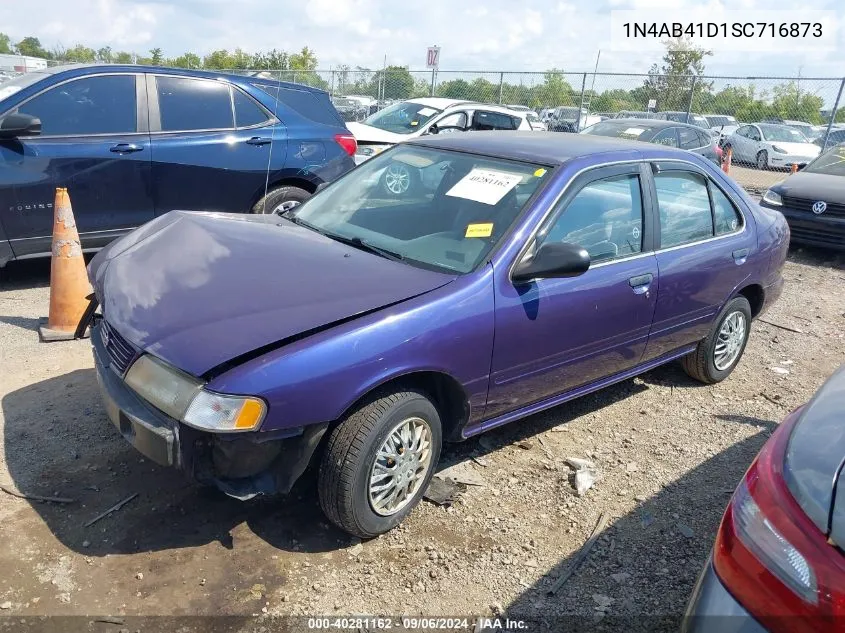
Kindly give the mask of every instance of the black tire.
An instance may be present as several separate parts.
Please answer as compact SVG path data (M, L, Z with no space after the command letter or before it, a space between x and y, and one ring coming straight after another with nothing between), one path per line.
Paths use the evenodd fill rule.
M255 204L251 211L254 214L259 214L272 213L285 203L294 203L299 204L307 200L312 194L301 188L293 186L283 186L270 191Z
M329 520L346 532L361 538L371 538L384 533L398 525L416 506L434 474L442 443L442 426L438 410L426 395L413 389L393 392L384 392L373 397L343 420L331 431L322 457L318 477L318 491L321 508ZM369 496L369 480L378 452L396 425L411 418L419 418L427 423L431 434L430 458L427 471L416 487L408 502L394 513L386 516L375 511Z
M695 351L682 358L682 364L684 369L689 376L705 384L714 384L722 381L727 378L737 365L743 354L750 334L752 317L750 304L746 298L740 296L729 301L720 313L707 337L699 343ZM744 318L745 334L738 353L728 366L718 369L716 365L715 351L722 325L728 317L737 312L741 313Z
M394 162L387 167L381 177L380 183L383 191L387 196L394 197L404 196L410 192L413 193L420 184L420 175L418 170L398 162Z
M756 160L756 165L758 169L765 170L769 169L768 160L768 155L766 150L763 150L757 153ZM764 164L761 166L761 162Z

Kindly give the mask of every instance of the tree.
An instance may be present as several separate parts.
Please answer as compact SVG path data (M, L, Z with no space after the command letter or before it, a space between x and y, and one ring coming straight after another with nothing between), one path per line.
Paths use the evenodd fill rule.
M72 48L67 50L62 54L56 57L64 61L80 63L92 63L96 61L97 54L95 50L87 47L81 44L78 44Z
M211 69L226 69L231 68L232 60L229 52L225 49L219 49L221 50L214 51L210 53L203 58L203 67Z
M645 85L657 101L657 109L666 111L677 110L686 111L692 98L693 110L697 107L697 99L712 88L712 82L707 82L702 79L704 72L704 58L712 55L712 51L706 50L683 38L664 40L666 50L661 65L654 64L649 71L649 78L645 80Z
M161 48L156 47L149 51L151 56L150 59L152 65L161 66L164 60Z
M313 51L306 46L301 51L290 56L289 61L290 70L305 71L311 71L316 70L318 61Z
M824 104L823 98L801 90L796 81L790 81L785 83L774 86L772 108L776 115L784 119L795 119L817 124L822 122L820 111Z
M378 71L372 79L370 88L368 94L386 99L409 99L414 89L414 80L407 67L390 65L384 71Z
M456 99L466 99L470 91L470 86L468 82L463 79L452 80L446 81L437 86L437 95L441 97Z
M187 52L182 55L174 59L168 61L168 65L175 67L191 69L198 69L202 67L202 59L194 53Z
M47 58L50 57L48 53L42 46L39 39L36 37L29 36L24 38L19 42L15 46L17 54L28 56Z
M0 54L10 54L13 52L10 37L4 33L0 33Z
M108 63L112 62L113 56L111 47L106 46L99 49L96 54L96 61L103 63Z
M574 93L572 87L566 80L563 71L559 69L554 68L544 73L544 81L542 85L537 88L537 99L542 107L553 107L565 105L577 105L574 98Z
M114 63L123 64L133 64L133 56L130 52L121 51L114 54L113 59Z

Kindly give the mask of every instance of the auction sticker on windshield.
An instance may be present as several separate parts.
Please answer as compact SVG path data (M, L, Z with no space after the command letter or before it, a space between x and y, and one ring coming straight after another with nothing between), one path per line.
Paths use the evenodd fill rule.
M493 231L494 225L493 223L476 223L467 225L465 234L465 238L483 238L490 237Z
M642 128L633 127L625 130L622 134L637 137L642 134L646 130Z
M471 171L447 192L446 196L458 197L490 205L495 205L503 198L506 193L512 189L522 180L524 176L490 170L476 168Z
M438 111L429 107L425 107L420 109L417 113L420 116L427 117L432 115L436 113Z

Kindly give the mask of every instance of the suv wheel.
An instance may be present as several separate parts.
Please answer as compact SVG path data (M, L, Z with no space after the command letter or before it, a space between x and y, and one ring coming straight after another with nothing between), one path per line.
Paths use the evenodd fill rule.
M386 393L362 406L347 417L331 432L322 458L318 479L320 505L328 518L346 532L362 538L371 538L388 531L400 523L416 506L429 483L440 455L442 432L440 417L434 404L421 392L410 390Z
M256 203L252 209L252 214L260 214L281 213L297 206L308 199L312 194L301 188L293 186L283 186L270 191Z

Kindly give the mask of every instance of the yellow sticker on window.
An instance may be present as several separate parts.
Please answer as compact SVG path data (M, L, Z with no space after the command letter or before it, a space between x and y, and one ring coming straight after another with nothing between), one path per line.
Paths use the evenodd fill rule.
M479 238L490 237L492 234L494 223L477 223L467 225L465 236L467 238Z
M415 121L411 121L410 124L412 126L416 126L420 123L418 121L414 120Z
M538 178L542 177L546 173L546 169L540 168L535 171L533 175Z

